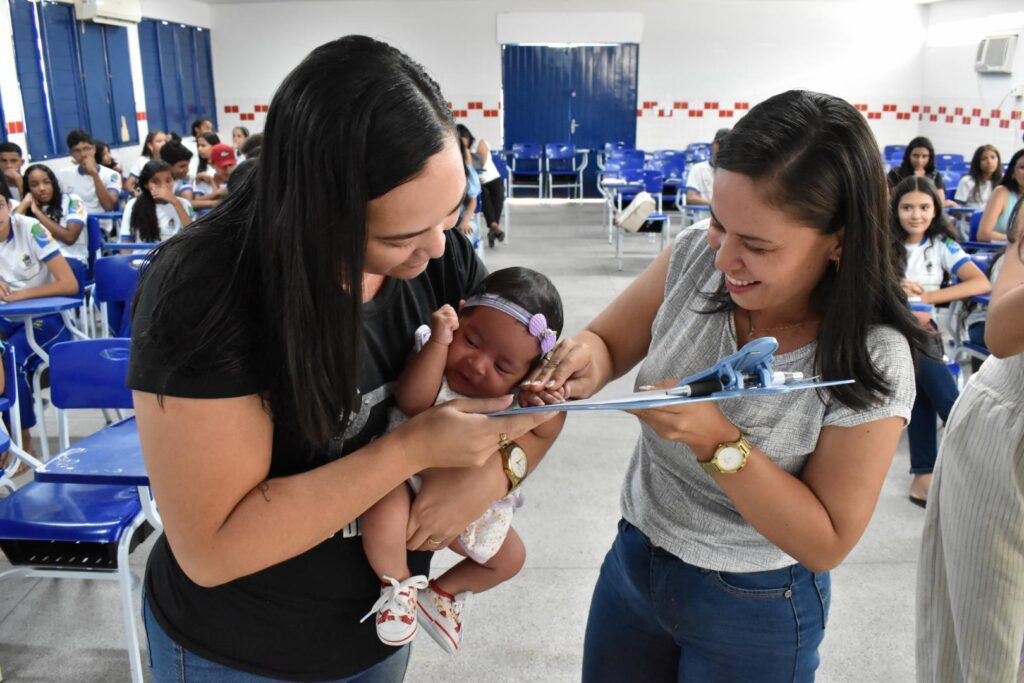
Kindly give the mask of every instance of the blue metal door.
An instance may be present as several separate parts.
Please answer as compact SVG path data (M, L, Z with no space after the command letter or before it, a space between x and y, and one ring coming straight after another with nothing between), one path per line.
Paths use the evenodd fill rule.
M530 142L539 144L569 142L578 148L591 150L590 161L584 180L585 196L597 196L595 152L603 148L607 141L623 141L635 145L636 122L638 44L634 44L583 46L533 46L503 45L504 147L508 150L514 143Z

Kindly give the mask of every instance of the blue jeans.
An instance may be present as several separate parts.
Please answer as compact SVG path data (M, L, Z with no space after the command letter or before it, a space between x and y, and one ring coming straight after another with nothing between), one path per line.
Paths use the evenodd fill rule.
M143 616L147 637L151 670L154 683L269 683L278 680L237 670L205 659L186 650L171 639L154 618L143 592ZM367 670L348 678L338 679L330 683L399 683L404 679L411 652L411 644L400 648L391 656Z
M916 378L917 395L912 409L911 422L907 429L910 449L911 474L927 474L933 471L937 455L936 417L940 417L945 423L959 394L955 381L949 369L943 361L934 359L921 353Z
M18 370L16 379L22 430L36 426L36 419L31 377L42 361L30 347L23 322L17 322L0 318L0 334L15 351ZM71 339L60 314L51 314L33 319L33 331L35 339L41 348L48 352L54 344Z
M729 573L697 568L654 546L643 533L624 520L619 522L619 532L603 563L592 600L584 641L583 683L698 681L702 683L757 681L764 683L813 681L819 662L818 648L823 639L830 602L830 578L828 573L814 574L798 564L782 569L749 573Z

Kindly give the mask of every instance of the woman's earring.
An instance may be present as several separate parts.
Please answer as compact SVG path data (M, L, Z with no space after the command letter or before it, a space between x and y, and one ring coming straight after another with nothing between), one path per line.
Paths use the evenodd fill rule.
M838 274L840 270L840 265L841 257L836 257L833 261L834 266L835 270L835 273Z

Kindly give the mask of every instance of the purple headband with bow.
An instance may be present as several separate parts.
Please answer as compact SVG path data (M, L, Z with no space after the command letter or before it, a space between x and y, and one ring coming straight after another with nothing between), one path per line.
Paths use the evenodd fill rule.
M487 306L505 313L525 325L531 335L538 338L542 354L546 354L553 349L557 341L557 332L548 328L546 318L542 313L531 314L520 306L496 294L485 293L470 297L463 303L463 308L468 308L476 306Z

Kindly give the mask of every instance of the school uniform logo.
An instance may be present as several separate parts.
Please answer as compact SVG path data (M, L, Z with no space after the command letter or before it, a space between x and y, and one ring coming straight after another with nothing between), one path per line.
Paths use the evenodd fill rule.
M32 260L31 256L27 253L23 253L21 260L23 267L28 268L32 267Z

